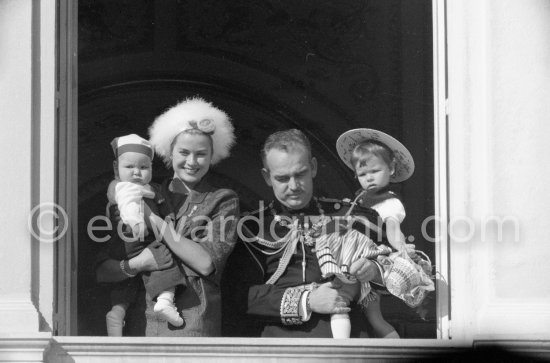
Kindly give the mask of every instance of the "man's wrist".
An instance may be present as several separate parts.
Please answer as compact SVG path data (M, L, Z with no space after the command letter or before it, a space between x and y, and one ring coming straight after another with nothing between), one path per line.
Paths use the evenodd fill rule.
M307 321L310 319L312 312L310 305L310 295L311 291L307 290L302 293L302 294L300 302L300 315L303 322Z

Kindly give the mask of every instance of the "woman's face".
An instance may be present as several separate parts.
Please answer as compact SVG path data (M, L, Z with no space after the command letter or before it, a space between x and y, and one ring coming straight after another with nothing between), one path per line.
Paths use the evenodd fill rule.
M178 135L175 140L172 149L172 165L176 175L190 188L193 188L204 176L208 171L211 163L212 155L212 147L210 137L204 134L194 134L183 132Z

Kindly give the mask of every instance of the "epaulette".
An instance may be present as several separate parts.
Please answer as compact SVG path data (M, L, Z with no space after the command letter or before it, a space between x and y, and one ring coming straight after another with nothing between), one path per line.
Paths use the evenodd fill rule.
M260 213L270 209L274 207L273 206L274 202L272 200L268 205L264 205L263 208L259 208L255 210L246 212L242 212L240 215L241 218L246 216L260 214Z

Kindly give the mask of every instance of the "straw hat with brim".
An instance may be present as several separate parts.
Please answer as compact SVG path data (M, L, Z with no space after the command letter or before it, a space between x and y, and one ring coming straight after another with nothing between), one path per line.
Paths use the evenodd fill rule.
M373 129L360 128L350 130L342 134L338 139L336 143L336 148L339 156L348 167L354 170L351 160L352 153L356 145L361 142L371 140L386 145L393 153L396 160L395 173L391 176L390 181L395 183L404 181L410 177L414 171L414 161L411 154L404 145L394 138L387 134Z

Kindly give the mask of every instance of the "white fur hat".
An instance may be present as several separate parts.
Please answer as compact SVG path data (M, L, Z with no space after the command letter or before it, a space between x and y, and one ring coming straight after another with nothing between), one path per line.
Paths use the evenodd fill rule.
M230 155L230 150L235 141L234 128L227 114L201 98L195 97L181 102L172 107L156 118L149 129L150 141L156 151L163 159L168 166L172 166L170 160L172 143L176 136L182 132L191 129L197 129L211 136L213 144L212 164L215 164Z

